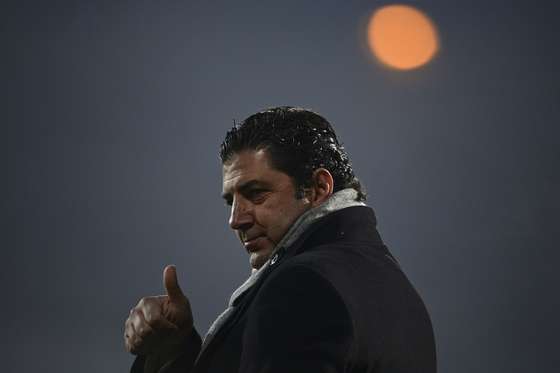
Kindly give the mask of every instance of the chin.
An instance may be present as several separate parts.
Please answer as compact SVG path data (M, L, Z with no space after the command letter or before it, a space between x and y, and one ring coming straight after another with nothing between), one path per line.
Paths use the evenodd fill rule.
M250 264L253 269L256 270L260 269L266 262L270 257L270 253L268 253L264 255L260 253L252 253L250 257Z

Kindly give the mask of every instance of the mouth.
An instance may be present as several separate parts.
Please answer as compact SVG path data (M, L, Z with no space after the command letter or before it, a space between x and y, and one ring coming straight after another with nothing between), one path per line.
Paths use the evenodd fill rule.
M252 253L253 252L258 251L259 247L258 244L260 240L265 239L265 235L259 235L261 236L256 236L246 240L243 243L247 251Z

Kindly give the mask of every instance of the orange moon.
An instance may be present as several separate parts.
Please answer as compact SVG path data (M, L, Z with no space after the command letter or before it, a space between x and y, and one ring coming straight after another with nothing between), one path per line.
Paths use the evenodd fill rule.
M409 70L422 66L431 60L438 51L439 45L437 30L434 24L426 14L413 7L405 5L387 5L374 12L370 19L367 30L369 47L378 60L390 67L401 70Z

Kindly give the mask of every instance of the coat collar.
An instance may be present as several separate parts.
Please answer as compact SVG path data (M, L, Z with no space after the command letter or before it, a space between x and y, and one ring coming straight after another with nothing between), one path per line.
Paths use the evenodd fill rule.
M327 245L353 243L359 243L365 246L378 248L388 255L388 251L384 244L376 228L376 219L374 211L370 207L362 206L353 206L332 213L322 218L309 227L290 247L280 249L270 259L271 264L270 267L276 267L281 263L294 256L318 246Z

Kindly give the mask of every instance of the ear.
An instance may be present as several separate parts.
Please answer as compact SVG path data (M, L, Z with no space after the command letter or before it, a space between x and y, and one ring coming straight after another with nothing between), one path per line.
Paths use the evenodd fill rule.
M317 206L321 204L325 201L333 194L334 186L334 182L333 178L331 174L327 169L323 168L318 168L313 172L312 179L313 184L310 191L309 199L311 203L311 207Z

